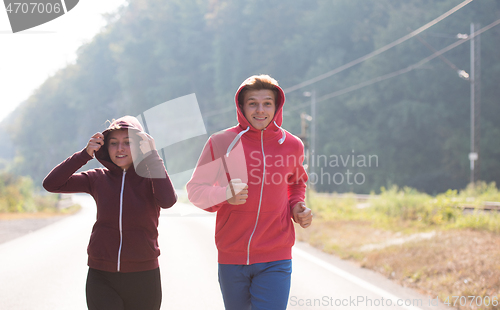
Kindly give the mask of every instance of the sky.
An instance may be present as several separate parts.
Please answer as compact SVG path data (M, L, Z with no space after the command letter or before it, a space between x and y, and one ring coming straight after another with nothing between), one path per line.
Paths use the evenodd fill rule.
M76 60L76 52L79 47L92 39L101 29L105 24L105 20L102 15L106 13L114 12L121 6L127 4L125 0L80 0L76 6L65 14L49 22L27 30L15 33L12 32L7 13L4 5L0 5L0 122L22 102L28 98L46 79L62 68Z

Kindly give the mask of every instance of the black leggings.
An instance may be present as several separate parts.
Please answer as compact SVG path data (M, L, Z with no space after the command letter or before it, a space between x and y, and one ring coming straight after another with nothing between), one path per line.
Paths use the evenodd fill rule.
M160 310L162 294L161 289L160 273L159 268L152 270L140 272L125 273L107 272L89 268L86 286L86 291L87 305L89 310Z

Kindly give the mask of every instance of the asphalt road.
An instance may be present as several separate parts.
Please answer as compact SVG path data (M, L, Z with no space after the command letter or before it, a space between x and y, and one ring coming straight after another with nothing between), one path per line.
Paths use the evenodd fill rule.
M86 264L86 249L95 215L95 205L91 197L78 195L73 199L82 205L82 211L39 230L0 245L0 309L17 310L25 309L42 310L86 310L85 294ZM444 309L442 305L434 307L435 301L412 290L401 287L373 272L359 268L353 264L323 253L305 244L299 243L294 248L292 286L287 309ZM162 277L163 296L162 309L223 309L223 304L217 281L217 255L213 238L215 216L189 205L178 203L171 209L162 211L159 230L161 247L160 266Z

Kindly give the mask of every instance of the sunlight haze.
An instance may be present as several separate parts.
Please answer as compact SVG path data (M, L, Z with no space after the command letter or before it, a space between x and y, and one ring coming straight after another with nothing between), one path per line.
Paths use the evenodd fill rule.
M62 16L39 26L13 34L11 29L7 13L3 5L0 11L0 79L1 90L0 111L0 122L21 103L29 97L44 81L58 70L75 61L77 49L83 44L90 41L100 30L105 24L105 20L101 15L113 12L121 6L127 4L126 0L109 0L105 1L91 0L82 0L73 9Z

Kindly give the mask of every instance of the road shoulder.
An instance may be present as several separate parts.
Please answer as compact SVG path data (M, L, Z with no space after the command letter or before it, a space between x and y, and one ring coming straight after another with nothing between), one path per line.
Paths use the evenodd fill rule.
M417 291L411 288L404 287L387 278L380 274L368 269L360 267L360 265L352 261L343 260L340 258L334 255L326 253L304 242L297 241L294 247L294 257L300 256L302 252L308 253L321 261L320 264L325 263L332 266L329 270L325 268L325 272L332 272L332 269L339 269L346 273L339 274L340 276L350 281L354 281L359 282L359 280L366 282L366 287L374 286L399 298L405 300L420 300L423 302L417 307L420 309L426 309L442 310L449 309L447 306L441 303L434 305L436 302L436 296L428 296ZM315 263L316 260L309 263Z

